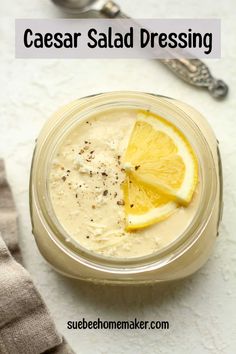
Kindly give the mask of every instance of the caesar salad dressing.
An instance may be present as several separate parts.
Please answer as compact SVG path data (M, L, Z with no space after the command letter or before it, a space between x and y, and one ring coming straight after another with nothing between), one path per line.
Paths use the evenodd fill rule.
M58 221L66 231L68 239L93 252L106 256L128 258L144 256L151 254L167 246L174 241L181 235L191 222L199 205L199 192L200 186L197 187L192 201L188 207L180 207L166 220L135 232L125 232L125 218L122 192L120 185L126 176L122 167L121 158L127 146L130 135L137 117L137 110L125 108L107 110L101 113L94 114L84 120L80 120L64 139L60 145L52 162L50 175L48 184L53 208Z

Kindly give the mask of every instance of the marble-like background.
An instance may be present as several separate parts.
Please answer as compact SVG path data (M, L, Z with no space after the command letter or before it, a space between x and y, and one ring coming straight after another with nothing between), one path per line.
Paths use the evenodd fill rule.
M136 354L168 354L173 352L177 354L189 353L196 354L236 354L236 267L236 241L235 237L236 221L236 102L235 98L236 86L236 7L235 0L216 1L212 0L191 0L187 1L171 0L160 1L152 0L141 1L137 0L119 1L124 11L136 17L149 17L222 18L222 59L207 61L215 75L226 80L230 87L230 92L226 101L218 102L213 100L207 92L194 89L178 80L157 61L134 60L14 60L14 21L15 17L26 18L46 18L62 16L48 0L19 0L1 3L0 40L0 156L5 158L9 180L13 189L19 214L20 230L20 241L26 265L39 289L45 299L58 327L68 340L78 354ZM224 197L225 209L219 237L212 255L206 266L191 278L183 281L165 286L158 285L149 287L103 287L70 280L63 277L51 270L39 253L31 233L28 202L28 187L30 163L35 139L44 123L53 111L63 104L75 98L103 91L122 89L148 91L170 96L186 101L204 114L212 125L220 142L224 171ZM169 331L70 331L66 329L66 321L70 319L76 320L81 318L96 319L99 315L102 319L123 320L135 318L169 320L171 326Z

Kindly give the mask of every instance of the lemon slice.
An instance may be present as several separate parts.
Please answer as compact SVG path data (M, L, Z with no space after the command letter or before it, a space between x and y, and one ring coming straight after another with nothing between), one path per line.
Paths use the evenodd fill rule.
M182 132L177 129L172 123L152 113L140 112L138 115L138 119L133 129L123 161L124 167L127 174L132 174L136 179L143 183L147 184L150 188L154 188L161 193L167 195L172 199L182 205L188 205L192 198L198 179L198 163L195 153L187 139Z
M137 180L130 175L126 177L126 179L122 185L125 205L126 223L126 230L131 231L137 229L143 228L163 220L170 216L176 209L178 205L174 202L170 200L167 196L161 194L155 189L149 187L149 186L142 184Z

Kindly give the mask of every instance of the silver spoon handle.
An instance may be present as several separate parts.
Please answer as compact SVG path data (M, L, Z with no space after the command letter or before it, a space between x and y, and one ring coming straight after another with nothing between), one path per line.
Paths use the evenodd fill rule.
M215 98L223 98L227 95L228 91L228 86L224 81L214 78L211 73L207 65L202 61L198 59L187 59L181 58L175 59L163 59L160 61L164 64L181 79L194 86L207 88L212 96Z
M165 65L177 76L184 81L194 86L207 88L212 96L215 98L223 98L227 95L228 91L228 87L226 83L213 77L207 65L202 61L198 59L172 58L174 59L159 59ZM102 6L101 12L106 16L110 18L130 18L122 12L118 4L111 0L109 0Z

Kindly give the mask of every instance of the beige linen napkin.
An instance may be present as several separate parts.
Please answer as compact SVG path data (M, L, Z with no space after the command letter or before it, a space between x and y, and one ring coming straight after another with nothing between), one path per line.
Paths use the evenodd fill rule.
M29 274L19 262L21 262L21 256L18 244L17 215L11 191L6 180L3 160L0 160L0 354L35 354L46 353L69 354L74 353L60 334L56 330L54 322L50 316L46 306L39 293L33 283Z

